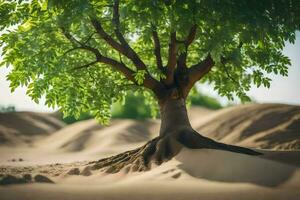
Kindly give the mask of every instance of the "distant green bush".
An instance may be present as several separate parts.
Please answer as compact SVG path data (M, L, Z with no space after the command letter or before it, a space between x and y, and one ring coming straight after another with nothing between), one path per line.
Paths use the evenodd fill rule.
M119 102L113 104L112 109L112 118L123 118L138 119L142 119L151 118L151 109L149 105L145 104L145 97L142 95L138 95L130 94L126 96L124 105L123 105Z
M0 113L12 112L16 112L15 106L10 105L8 106L4 106L0 105Z
M74 123L78 121L81 121L93 118L93 116L89 113L82 113L77 120L74 116L68 116L64 118L61 119L67 124L71 124Z
M219 109L223 107L219 101L215 98L205 95L203 95L198 93L196 94L191 95L190 99L191 101L191 105L198 106L200 106L215 110Z

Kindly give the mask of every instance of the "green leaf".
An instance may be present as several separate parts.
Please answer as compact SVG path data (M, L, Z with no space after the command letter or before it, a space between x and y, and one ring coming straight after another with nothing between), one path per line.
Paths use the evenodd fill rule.
M146 70L138 70L134 75L134 77L136 81L138 84L138 85L142 85L144 81L146 73Z

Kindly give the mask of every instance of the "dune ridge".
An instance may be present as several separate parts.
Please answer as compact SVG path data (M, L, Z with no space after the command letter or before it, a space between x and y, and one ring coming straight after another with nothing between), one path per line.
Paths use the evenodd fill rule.
M65 125L64 123L50 114L46 113L24 112L13 112L9 113L0 113L0 146L7 145L18 145L31 143L35 140L46 136L51 134L56 131L64 127Z
M211 119L195 126L197 130L210 137L221 141L227 143L250 147L256 148L267 149L290 150L296 150L300 149L300 106L280 104L247 104L228 108L227 108L215 113L211 118Z

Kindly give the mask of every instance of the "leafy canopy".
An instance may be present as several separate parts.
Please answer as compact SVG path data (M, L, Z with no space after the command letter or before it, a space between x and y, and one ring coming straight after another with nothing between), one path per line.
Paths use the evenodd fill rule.
M184 40L193 26L198 27L195 37L188 49L179 41L177 54L187 51L187 58L186 62L188 67L201 61L210 55L214 61L215 65L207 75L200 80L210 82L221 95L233 99L235 94L243 101L249 100L246 94L252 83L258 86L270 87L270 80L265 74L272 73L287 76L290 59L281 53L286 40L294 44L295 38L295 31L300 29L300 1L296 0L142 0L121 0L119 7L119 21L114 17L113 0L52 0L10 1L0 0L0 24L3 65L12 66L12 70L8 76L12 91L19 86L28 86L27 94L37 103L42 95L46 95L46 105L51 106L60 106L65 114L78 115L83 112L91 111L101 121L106 122L110 117L110 106L114 102L122 99L128 90L134 90L147 96L148 104L155 106L153 94L150 90L141 87L148 73L156 80L164 79L165 75L157 66L154 50L153 31L157 32L160 42L161 57L164 69L168 59L168 52L171 33L176 32L177 41ZM128 57L121 54L96 33L95 26L91 20L97 20L110 37L118 41L118 36L115 30L118 28L128 43L146 65L146 69L137 67ZM97 55L90 49L80 47L87 46L93 49L98 49L102 56L107 57L127 66L133 77L129 77L108 62L95 62Z

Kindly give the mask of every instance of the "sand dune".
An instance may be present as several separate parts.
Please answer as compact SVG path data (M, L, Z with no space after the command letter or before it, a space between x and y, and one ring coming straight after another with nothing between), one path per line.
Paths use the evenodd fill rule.
M158 122L154 120L141 121L133 120L113 120L109 126L101 126L94 120L87 120L85 121L79 122L68 126L41 140L35 141L35 146L52 152L77 153L108 155L110 155L130 149L141 145L152 138L155 137L158 132Z
M243 105L232 107L216 112L194 127L202 133L210 137L221 141L227 143L240 145L250 147L266 149L274 149L289 150L300 149L300 106L296 106L279 104L246 104L248 105Z
M227 143L256 148L267 149L295 150L300 149L300 106L296 106L277 104L248 104L228 108L218 111L213 111L199 107L193 107L189 113L192 125L201 133L217 140ZM147 120L143 121L131 120L113 120L109 126L105 127L100 125L94 120L86 120L68 126L37 142L35 145L56 151L59 149L64 152L89 151L94 152L101 152L105 151L114 153L115 148L125 146L129 144L133 147L137 146L141 143L145 142L157 135L159 130L159 120Z
M43 137L48 135L65 126L65 124L59 120L49 114L44 113L24 112L13 112L11 113L0 113L0 145L6 144L7 145L18 145L26 143L32 143L35 139Z
M31 142L31 146L25 146L14 137L10 139L14 148L0 143L0 183L21 183L9 185L0 186L0 199L22 199L26 200L45 199L103 199L107 200L118 199L172 199L176 200L183 199L272 199L297 200L300 195L300 153L299 149L300 133L300 107L280 104L251 104L227 108L219 111L212 111L201 108L192 108L190 115L193 126L202 133L224 142L257 148L262 152L263 156L251 156L216 150L206 149L192 150L184 147L177 156L159 166L155 166L149 171L141 173L132 172L127 173L125 169L115 174L107 174L100 170L93 169L93 165L90 161L137 147L157 135L159 128L159 120L138 121L134 120L113 120L109 126L101 126L93 120L88 120L65 126L61 125L51 132L49 126L44 133L32 132L41 137L32 137L28 132L22 132ZM40 118L31 119L33 124L38 124ZM0 124L6 124L2 121L0 117ZM21 162L16 159L23 158Z

